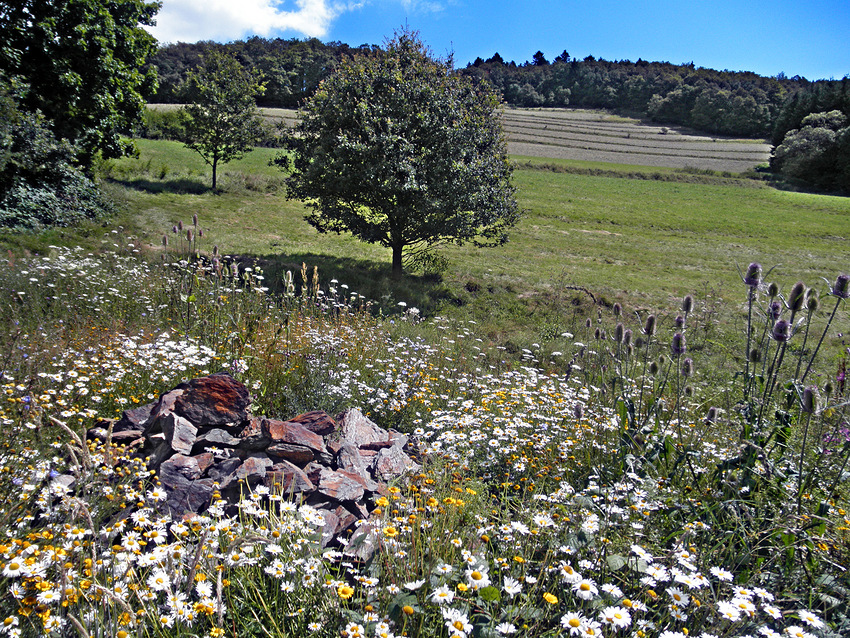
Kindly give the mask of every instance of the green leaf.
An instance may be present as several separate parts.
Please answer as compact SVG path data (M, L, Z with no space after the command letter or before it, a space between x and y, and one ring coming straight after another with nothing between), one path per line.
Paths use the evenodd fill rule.
M479 596L483 599L488 602L494 602L500 600L500 592L496 587L488 586L483 588L479 589Z
M614 571L618 570L622 568L627 564L627 560L624 556L617 554L613 555L609 555L606 560L607 563L610 569Z

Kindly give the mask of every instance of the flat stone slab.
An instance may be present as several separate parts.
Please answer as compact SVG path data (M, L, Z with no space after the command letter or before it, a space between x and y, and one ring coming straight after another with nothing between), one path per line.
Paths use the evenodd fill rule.
M326 436L332 433L336 430L337 426L336 422L324 411L312 411L296 416L288 421L296 423L321 436Z
M356 408L351 408L336 417L339 428L342 437L360 447L373 443L379 443L389 441L390 439L389 433L364 416L360 410Z
M319 453L326 453L327 451L322 437L296 422L272 420L265 419L262 424L263 431L268 437L272 444L285 443L299 445Z
M181 394L174 399L174 411L181 416L198 425L223 425L240 423L248 419L247 407L251 404L247 388L228 374L218 373L205 377L195 378L184 384L179 384L175 390L182 390Z

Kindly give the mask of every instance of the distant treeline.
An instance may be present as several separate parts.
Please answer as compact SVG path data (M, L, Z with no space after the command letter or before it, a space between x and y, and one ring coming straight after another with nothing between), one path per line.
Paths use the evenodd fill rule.
M717 71L688 64L639 61L607 61L589 56L581 60L572 58L565 51L550 63L540 51L525 63L505 62L498 53L486 60L480 58L457 72L492 83L508 105L526 107L556 107L603 108L668 124L680 125L715 134L749 137L770 137L777 145L788 131L799 127L804 117L813 112L839 110L850 117L850 91L847 78L836 81L810 81L800 77L766 77L750 72ZM184 101L181 92L188 72L202 63L203 52L213 49L230 51L244 64L264 73L266 92L258 101L258 106L296 108L313 93L321 80L347 55L377 52L377 45L354 47L338 42L324 43L318 40L252 38L224 44L210 42L180 43L160 48L151 61L159 75L159 90L149 98L154 102L172 103Z

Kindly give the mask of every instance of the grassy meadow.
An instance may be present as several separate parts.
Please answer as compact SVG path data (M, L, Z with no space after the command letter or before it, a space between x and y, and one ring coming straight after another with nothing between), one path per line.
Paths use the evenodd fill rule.
M389 276L389 252L342 235L318 235L303 219L304 207L284 198L281 173L267 165L275 151L262 148L223 168L222 194L212 194L203 162L177 143L141 140L141 157L103 165L100 173L122 211L112 224L0 238L9 255L0 269L0 383L4 393L0 416L0 632L9 636L164 637L276 636L469 638L506 636L767 637L835 637L850 634L849 395L846 381L849 199L774 190L756 179L685 168L660 168L517 156L514 176L524 217L502 249L439 246L436 261L395 282ZM417 436L426 460L421 470L369 505L373 559L360 561L345 546L321 548L321 513L272 489L248 485L237 509L216 498L198 517L173 521L162 508L163 490L133 450L85 436L100 420L153 400L187 378L226 369L250 387L253 414L285 418L310 410L359 407L378 424Z

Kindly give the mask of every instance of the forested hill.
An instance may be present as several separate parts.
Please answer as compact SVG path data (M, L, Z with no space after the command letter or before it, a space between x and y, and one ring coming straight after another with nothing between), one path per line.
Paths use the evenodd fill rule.
M810 81L804 78L766 77L750 72L717 71L689 64L639 61L607 61L589 56L581 60L573 59L565 51L550 63L539 51L526 63L505 62L498 53L486 60L480 59L457 72L487 80L499 91L507 104L515 106L602 108L663 123L686 126L714 134L749 137L770 137L777 145L789 130L797 128L808 113L838 110L850 117L850 79ZM312 94L318 84L346 55L377 52L377 45L350 46L339 42L323 43L317 39L299 40L253 38L222 44L207 42L169 45L161 48L151 61L159 73L160 87L150 100L165 103L183 101L181 89L188 72L200 64L204 50L221 49L234 53L242 63L262 72L268 86L259 102L260 106L295 107Z

